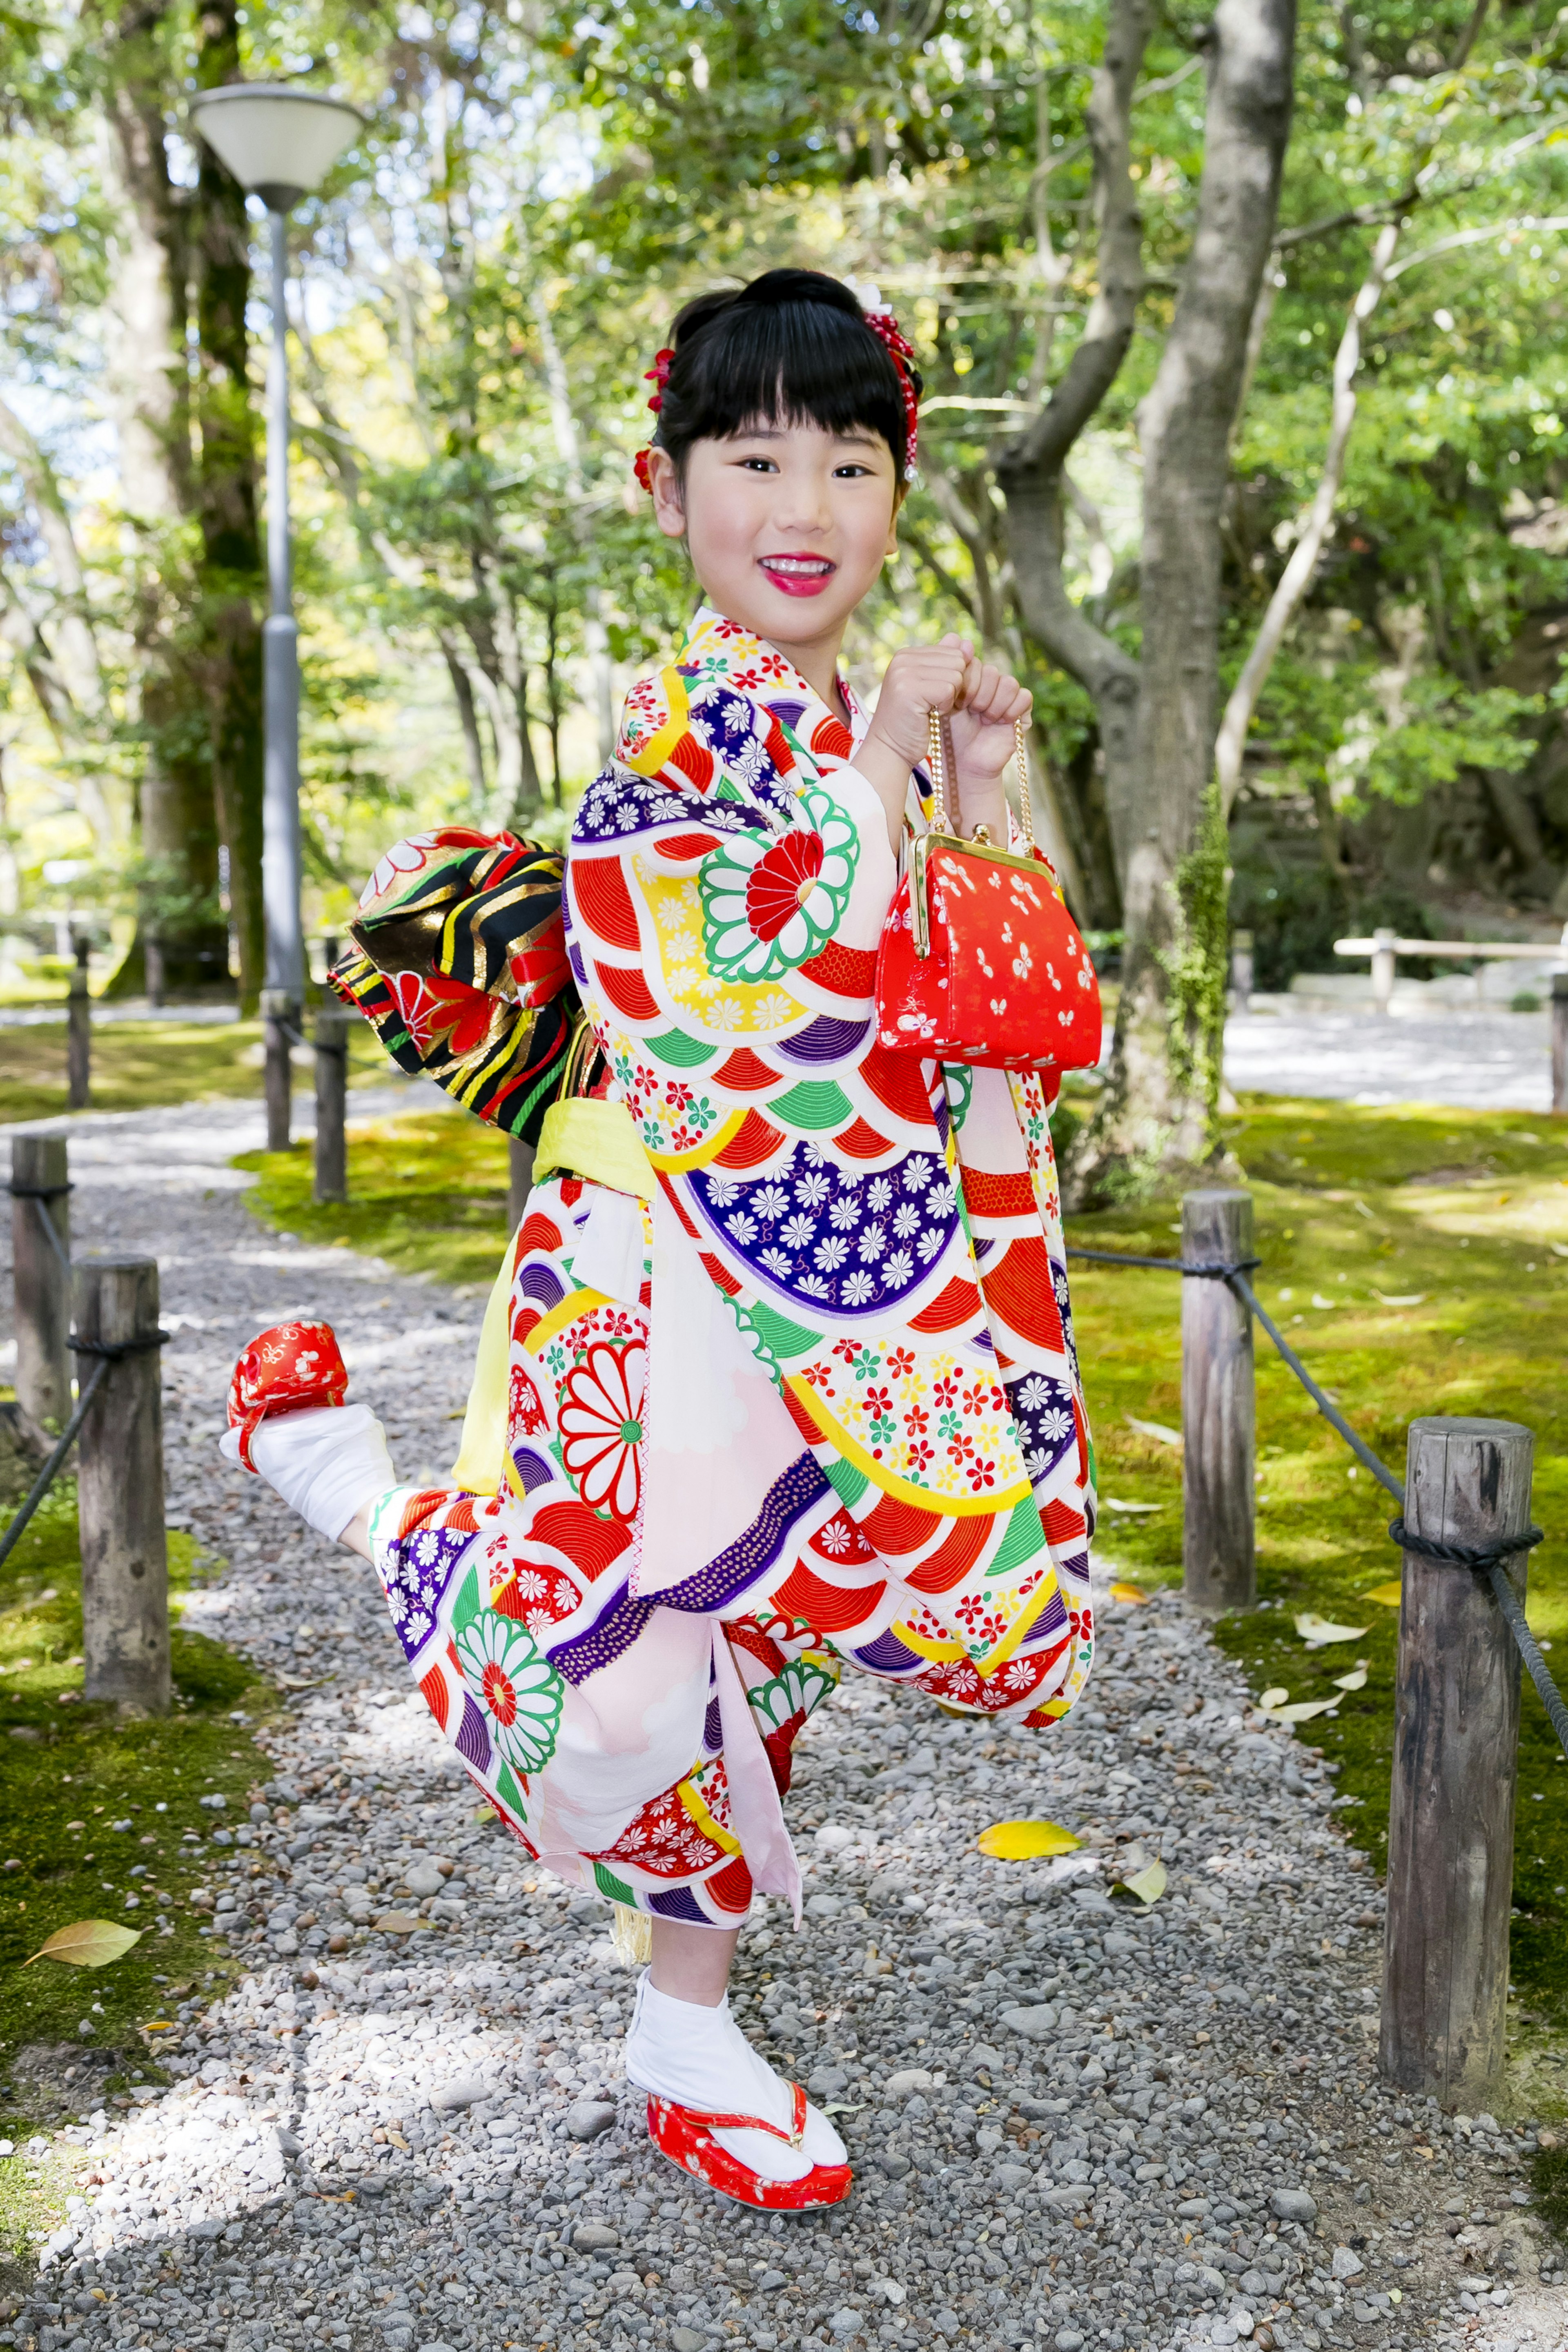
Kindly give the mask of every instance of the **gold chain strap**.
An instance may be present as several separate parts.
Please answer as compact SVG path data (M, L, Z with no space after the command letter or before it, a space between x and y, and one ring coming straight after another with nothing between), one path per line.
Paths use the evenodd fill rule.
M947 806L947 792L950 780L948 752L951 739L944 718L933 710L928 713L928 761L932 790L931 830L950 835L952 830ZM1036 847L1024 719L1015 720L1016 757L1019 793L1021 827L1029 850Z

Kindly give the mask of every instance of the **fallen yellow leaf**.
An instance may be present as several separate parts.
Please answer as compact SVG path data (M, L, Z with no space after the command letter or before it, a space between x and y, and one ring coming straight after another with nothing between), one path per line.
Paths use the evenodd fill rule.
M1082 1841L1062 1825L1045 1820L1020 1820L995 1823L983 1832L977 1842L979 1850L994 1858L1021 1860L1065 1854L1078 1850Z
M1273 1720L1296 1724L1310 1719L1340 1704L1336 1698L1307 1702L1299 1702L1268 1710Z
M110 1921L89 1919L75 1922L57 1931L24 1965L31 1966L40 1957L74 1966L91 1968L104 1967L122 1956L142 1939L142 1932Z
M1107 1496L1106 1503L1109 1510L1124 1515L1144 1515L1157 1512L1164 1507L1163 1504L1134 1501Z
M1336 1687L1344 1692L1357 1691L1364 1687L1368 1677L1368 1669L1366 1661L1360 1661L1352 1671L1342 1676L1334 1678Z
M1141 1588L1130 1582L1117 1580L1108 1588L1110 1597L1119 1601L1135 1605L1146 1605L1152 1597Z
M1294 1620L1295 1628L1302 1639L1314 1646L1363 1638L1367 1627L1352 1627L1337 1624L1311 1612L1297 1613Z
M1135 1896L1146 1907L1152 1906L1164 1892L1168 1882L1167 1872L1163 1863L1157 1859L1134 1876L1120 1881L1121 1891Z
M1274 1686L1262 1693L1256 1703L1260 1710L1268 1711L1283 1704L1289 1697L1289 1689L1282 1686Z
M1374 1287L1374 1294L1383 1303L1397 1307L1415 1307L1425 1303L1428 1294L1408 1294L1397 1295L1384 1294Z
M1402 1580L1394 1579L1382 1583L1367 1591L1363 1597L1371 1601L1385 1607L1399 1609L1402 1601Z
M1160 1444L1180 1449L1183 1444L1183 1436L1181 1432L1165 1424L1140 1419L1129 1413L1124 1416L1128 1424L1137 1433Z

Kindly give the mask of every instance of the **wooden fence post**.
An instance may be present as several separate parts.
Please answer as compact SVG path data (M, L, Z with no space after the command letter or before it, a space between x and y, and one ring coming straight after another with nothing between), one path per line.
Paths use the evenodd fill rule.
M514 1136L509 1138L509 1159L510 1168L508 1212L509 1230L514 1234L522 1219L529 1193L532 1185L532 1172L535 1158L535 1148Z
M1386 927L1378 927L1373 932L1373 946L1371 960L1373 993L1375 1012L1382 1016L1390 1013L1395 977L1395 930Z
M1379 2066L1389 2079L1412 2092L1478 2112L1500 2085L1504 2066L1521 1662L1509 1627L1484 1578L1406 1550L1403 1558ZM1434 1417L1415 1419L1408 1430L1405 1520L1412 1534L1452 1544L1484 1547L1529 1529L1533 1433L1509 1420ZM1521 1550L1508 1569L1522 1601L1527 1583L1528 1552Z
M1250 930L1243 929L1233 932L1231 943L1231 1007L1237 1014L1248 1012L1255 975L1254 936Z
M323 1003L316 1017L314 1042L316 1120L314 1155L313 1198L318 1203L346 1202L348 1196L345 1135L348 1019L346 1008L333 1001Z
M25 1134L13 1137L11 1160L13 1255L17 1348L16 1386L18 1402L35 1421L56 1433L62 1429L72 1409L71 1368L68 1345L71 1311L68 1147L63 1138Z
M75 940L75 967L70 979L68 1009L68 1106L72 1112L89 1107L90 1087L90 1007L88 970L89 941L84 934Z
M1187 1276L1182 1285L1184 1595L1190 1604L1207 1614L1253 1607L1256 1601L1255 1517L1255 1369L1251 1313L1225 1282ZM1232 1264L1253 1255L1253 1202L1246 1191L1214 1189L1188 1192L1183 1198L1182 1255L1185 1263Z
M284 990L262 989L260 1002L264 1045L264 1094L268 1151L281 1151L289 1149L291 1123L291 1061L288 1024L292 1003Z
M113 1358L81 1426L78 1477L86 1698L116 1702L124 1712L141 1715L167 1713L171 1689L158 1312L159 1268L152 1257L85 1257L78 1265L78 1339L130 1349ZM81 1379L89 1378L96 1359L90 1349L80 1350Z
M1555 1115L1568 1115L1568 971L1557 971L1552 975L1552 1108Z

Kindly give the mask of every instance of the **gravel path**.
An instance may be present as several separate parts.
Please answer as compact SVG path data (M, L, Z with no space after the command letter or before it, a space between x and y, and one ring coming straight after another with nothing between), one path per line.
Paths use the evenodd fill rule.
M917 2346L1173 2348L1199 2344L1568 2348L1561 2274L1543 2279L1521 2169L1532 2137L1398 2100L1372 2072L1380 1895L1334 1822L1332 1780L1306 1747L1247 1717L1234 1670L1172 1602L1105 1609L1102 1658L1089 1698L1052 1738L951 1720L874 1683L849 1681L803 1740L791 1819L807 1869L808 1933L795 1939L777 1906L745 1937L736 1997L742 2022L841 2113L858 2177L849 2205L826 2218L747 2217L654 2155L619 2073L632 1978L614 1962L605 1906L536 1877L473 1802L412 1692L369 1571L326 1548L215 1453L230 1361L253 1330L290 1312L327 1314L407 1476L449 1460L483 1302L259 1231L226 1159L255 1138L250 1111L223 1105L73 1124L76 1244L156 1247L163 1272L170 1514L232 1563L187 1613L283 1680L295 1713L272 1733L266 1807L209 1840L217 1926L248 1972L216 2009L185 2003L173 2088L142 2092L139 2113L92 2113L64 2131L83 2159L80 2207L45 2252L35 2292L0 2341L45 2352L269 2351L503 2352L503 2347ZM1087 1843L1066 1864L1003 1864L973 1851L986 1822L1026 1812L1067 1821ZM1132 1843L1165 1860L1171 1887L1151 1913L1107 1892L1106 1863Z
M1551 1103L1550 1014L1457 1010L1377 1017L1367 1010L1311 1013L1285 1009L1289 1000L1277 1000L1282 1009L1231 1016L1226 1026L1225 1076L1234 1088L1302 1097L1336 1098L1373 1107L1408 1101L1548 1114Z

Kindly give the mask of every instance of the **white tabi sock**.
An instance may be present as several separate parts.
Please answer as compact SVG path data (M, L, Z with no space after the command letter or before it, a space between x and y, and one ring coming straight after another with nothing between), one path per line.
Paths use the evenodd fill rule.
M728 1998L713 2008L678 2000L658 1991L646 1970L639 1979L634 2016L626 2042L626 2074L635 2085L700 2113L752 2114L788 2131L792 2119L792 2097L784 2081L751 2045L731 2015ZM787 2182L803 2179L816 2165L843 2165L847 2159L843 2143L826 2117L808 2103L803 2143L796 2148L763 2131L716 2129L711 2137L731 2155L768 2181Z

